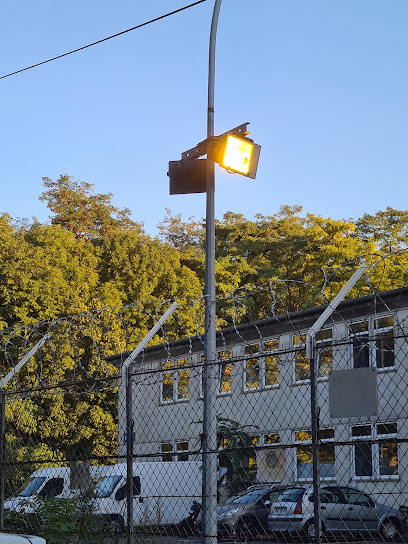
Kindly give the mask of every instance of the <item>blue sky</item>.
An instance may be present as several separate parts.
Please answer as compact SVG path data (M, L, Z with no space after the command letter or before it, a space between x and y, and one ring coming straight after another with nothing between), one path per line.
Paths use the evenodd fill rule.
M263 146L256 180L252 180L216 169L216 217L229 210L251 218L257 213L272 215L284 204L303 206L304 211L336 218L354 218L389 207L407 209L408 135L408 2L404 0L223 0L218 25L215 94L215 130L218 134L249 120L252 139ZM168 207L185 218L205 215L205 195L168 195L167 161L180 159L180 154L206 137L208 46L213 0L209 1L158 22L73 55L5 79L1 79L0 181L2 189L0 209L15 218L36 216L41 222L48 219L49 210L37 199L43 190L41 177L58 178L61 173L94 184L96 193L113 192L115 206L131 208L133 219L144 222L147 232L154 234ZM84 45L189 4L188 0L111 1L103 0L7 0L0 6L0 47L3 52L0 76Z

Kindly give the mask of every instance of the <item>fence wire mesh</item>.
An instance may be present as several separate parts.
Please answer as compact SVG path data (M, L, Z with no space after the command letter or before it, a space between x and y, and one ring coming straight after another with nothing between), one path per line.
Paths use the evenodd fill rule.
M315 540L314 504L318 504L322 540L366 539L388 541L404 538L408 498L408 288L378 291L379 265L362 279L316 335L312 359L317 373L315 414L311 410L311 362L306 356L306 334L352 271L324 274L322 285L315 287L302 282L272 282L218 299L219 325L217 333L216 379L217 449L206 454L217 457L217 522L219 538L254 540ZM126 542L130 521L136 539L169 540L199 537L202 499L202 462L204 302L200 299L184 301L130 366L128 395L121 371L124 361L172 301L157 305L146 302L119 309L107 308L51 322L2 331L2 379L47 334L47 340L2 387L1 470L1 517L5 530L45 535L49 542ZM318 423L317 444L312 444L312 418ZM407 279L403 268L399 277Z

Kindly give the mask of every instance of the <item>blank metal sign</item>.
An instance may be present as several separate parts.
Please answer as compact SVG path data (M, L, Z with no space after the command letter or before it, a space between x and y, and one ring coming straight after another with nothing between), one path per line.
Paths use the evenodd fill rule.
M338 418L349 417L374 416L378 414L377 385L377 370L371 366L364 368L360 368L332 371L329 376L329 404L330 416Z

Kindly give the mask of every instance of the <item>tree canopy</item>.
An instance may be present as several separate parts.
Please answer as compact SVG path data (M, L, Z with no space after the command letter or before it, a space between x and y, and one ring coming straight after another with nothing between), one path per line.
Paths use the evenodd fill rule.
M203 332L202 307L192 303L203 295L205 259L205 223L192 217L186 221L169 211L159 226L159 236L153 237L145 232L142 223L132 220L130 209L113 206L111 193L96 195L92 184L61 175L56 181L43 177L45 189L40 198L51 211L50 223L16 224L7 213L0 214L0 330L11 330L19 327L26 332L37 322L59 320L59 329L53 330L52 348L42 357L41 378L43 382L58 369L58 385L95 377L109 379L117 374L117 369L105 364L101 375L100 358L134 347L152 326L152 315L136 306L140 300L152 308L167 300L180 300L183 324L172 318L168 323L167 341ZM272 285L280 312L291 311L322 303L334 297L361 260L379 263L370 276L373 289L384 290L407 285L408 211L388 208L373 215L365 214L360 219L334 219L303 212L301 206L282 206L278 213L268 216L258 214L252 220L231 211L216 221L216 288L220 299L217 306L218 326L228 326L240 319L260 319L269 313L270 293L249 298L245 307L237 309L223 301L222 297L250 286ZM38 458L48 454L61 460L74 454L89 438L94 445L89 454L108 455L116 450L117 392L113 386L101 396L84 389L80 400L69 391L36 398L18 398L9 405L6 414L13 431L8 438L17 459ZM0 363L5 371L24 353L24 342L17 342L0 353ZM130 306L120 325L102 310L107 307L119 309ZM90 325L83 317L90 310L99 311L98 318ZM119 326L132 327L130 340L121 338ZM349 296L364 294L364 287L357 285ZM36 437L36 448L27 437ZM42 385L33 378L32 386ZM79 370L74 364L80 360Z

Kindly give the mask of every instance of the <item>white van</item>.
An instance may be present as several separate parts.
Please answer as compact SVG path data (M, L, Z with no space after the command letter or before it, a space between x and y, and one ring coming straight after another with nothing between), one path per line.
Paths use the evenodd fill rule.
M23 484L18 493L14 496L5 500L4 505L5 510L17 511L31 513L32 511L32 503L35 497L39 496L45 499L55 497L71 498L76 496L81 493L81 488L86 491L98 478L104 471L105 467L90 466L83 464L82 465L87 468L87 473L84 477L85 484L81 486L73 485L72 478L73 474L70 467L50 467L39 469L32 473L29 477Z
M191 505L194 500L201 502L202 473L201 469L202 463L198 461L158 462L141 462L133 464L133 522L135 526L157 526L177 524L187 516ZM126 463L104 467L107 473L99 478L94 488L94 513L104 515L121 525L126 524L127 515L126 498L126 482L127 468Z
M191 505L194 500L201 502L201 490L202 482L201 461L159 462L134 462L133 467L133 521L135 526L176 524L187 516ZM93 509L95 514L104 516L122 526L126 524L127 517L126 494L126 485L127 467L125 462L120 464L101 466L88 466L89 474L84 479L93 489ZM79 495L80 491L72 486L72 474L69 467L51 467L37 470L25 481L19 493L4 502L4 509L28 513L33 511L33 502L36 496L46 498L56 497L71 498ZM82 485L82 490L86 490L87 485Z

